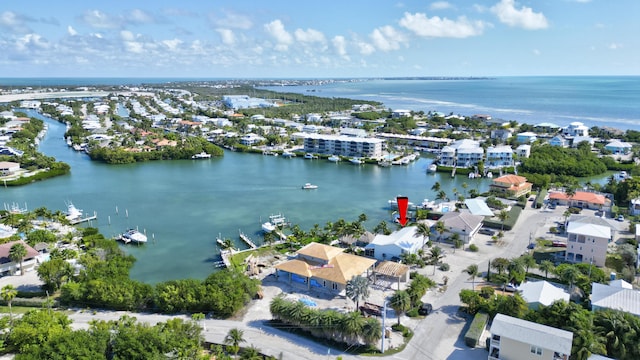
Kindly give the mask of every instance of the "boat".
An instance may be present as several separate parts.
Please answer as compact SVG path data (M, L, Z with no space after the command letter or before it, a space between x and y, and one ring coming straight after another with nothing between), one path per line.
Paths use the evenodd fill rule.
M387 167L391 166L391 162L390 162L386 160L383 160L378 162L378 165L382 167Z
M275 231L279 228L285 227L289 225L289 224L286 219L282 214L278 214L276 215L272 215L269 217L269 221L266 222L261 225L262 229L265 233L269 233Z
M363 164L363 161L361 159L357 158L352 158L348 160L353 164L358 165Z
M74 222L80 219L82 219L83 214L82 210L76 208L73 203L69 201L68 203L67 201L67 208L66 219L73 223Z
M129 229L120 235L120 239L124 242L127 243L131 242L138 243L146 243L147 241L147 236L135 229Z
M195 154L190 158L195 159L206 159L211 158L211 154L209 154L203 151L203 152L196 154Z
M302 189L307 190L313 189L317 189L319 187L316 185L314 185L310 183L305 183L302 187Z
M282 154L283 157L291 158L292 157L296 157L295 153L287 151L284 151Z
M433 164L430 164L427 170L427 172L431 173L435 173L437 170L437 165L435 163L431 163Z
M487 178L493 178L493 174L492 172L488 172L486 175Z
M393 198L395 199L388 200L389 207L392 209L398 209L397 198ZM412 202L408 202L408 209L413 209L416 207L414 203Z
M304 159L315 159L319 158L317 156L310 153L307 153L304 155Z
M341 161L341 158L340 157L336 155L333 155L328 158L328 161L333 162L337 162Z

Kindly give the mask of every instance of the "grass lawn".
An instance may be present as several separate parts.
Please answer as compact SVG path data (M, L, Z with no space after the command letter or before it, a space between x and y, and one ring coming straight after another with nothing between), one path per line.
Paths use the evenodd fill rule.
M12 306L12 312L14 315L17 314L23 314L30 310L37 309L39 309L39 307L28 307L16 306ZM9 314L9 307L7 306L0 306L0 314Z

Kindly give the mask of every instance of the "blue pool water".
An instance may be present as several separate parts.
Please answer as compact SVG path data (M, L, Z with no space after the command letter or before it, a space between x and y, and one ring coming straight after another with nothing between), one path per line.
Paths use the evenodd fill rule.
M446 213L449 212L449 206L443 206L442 209L442 213Z
M298 300L306 305L314 307L318 305L313 301L309 299L305 298L302 298Z

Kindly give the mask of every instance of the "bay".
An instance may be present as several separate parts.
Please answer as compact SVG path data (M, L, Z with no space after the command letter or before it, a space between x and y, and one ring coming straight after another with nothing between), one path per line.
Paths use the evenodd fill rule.
M371 229L382 220L390 220L392 215L387 208L387 201L399 195L409 196L410 201L419 204L425 198L434 199L436 195L430 189L437 180L451 198L454 187L463 192L463 183L468 183L468 190L487 191L489 179L452 178L447 174L425 174L433 158L423 157L410 165L384 168L373 165L356 166L346 162L336 164L323 160L288 159L263 155L225 152L224 157L205 160L160 161L123 165L110 165L91 161L86 154L73 151L64 141L65 126L29 110L29 116L45 119L50 129L40 145L41 152L71 165L71 174L19 187L0 188L0 202L26 204L32 210L42 205L53 210L66 210L65 202L71 201L86 213L97 212L98 220L87 225L98 227L105 236L112 237L131 227L146 232L150 242L143 246L122 246L138 259L132 270L132 278L151 283L173 279L190 278L203 279L214 270L212 263L220 258L215 239L218 234L234 239L238 248L246 248L238 239L238 230L246 233L257 243L261 243L260 223L272 214L281 213L306 231L318 223L321 228L328 222L343 219L354 222L362 212L368 216L367 228ZM302 190L301 186L308 182L318 185L317 190Z

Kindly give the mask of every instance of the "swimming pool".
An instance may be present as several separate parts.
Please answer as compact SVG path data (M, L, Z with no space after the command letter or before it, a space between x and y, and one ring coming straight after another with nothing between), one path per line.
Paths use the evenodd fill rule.
M313 301L309 299L305 298L300 298L299 301L305 304L305 305L313 307L317 306L317 304Z
M442 209L442 213L446 213L449 212L449 206L443 206Z

